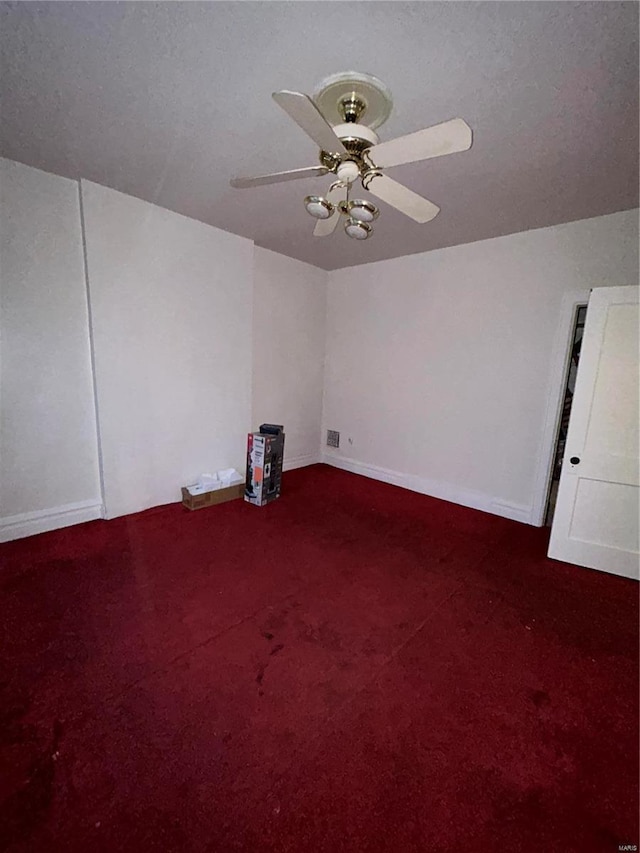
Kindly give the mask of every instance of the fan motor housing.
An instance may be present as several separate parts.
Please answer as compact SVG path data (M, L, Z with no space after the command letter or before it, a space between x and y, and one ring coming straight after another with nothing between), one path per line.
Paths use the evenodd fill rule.
M366 126L351 122L334 126L333 129L348 153L340 155L325 151L320 151L320 163L331 171L336 172L340 163L346 160L352 160L356 162L361 170L364 164L362 158L363 152L379 142L379 138L375 132Z
M378 144L379 138L377 134L370 128L364 125L350 122L337 125L333 127L334 132L347 148L347 143L351 144L355 144L362 148Z

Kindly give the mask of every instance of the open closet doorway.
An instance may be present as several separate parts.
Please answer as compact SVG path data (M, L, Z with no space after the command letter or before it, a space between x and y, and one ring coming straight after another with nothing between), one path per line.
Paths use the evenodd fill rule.
M569 349L569 362L567 366L565 386L555 440L552 467L547 497L544 521L544 526L551 527L554 514L563 459L574 392L587 311L587 304L577 304L575 308L571 341Z
M640 553L640 478L639 431L638 414L640 379L639 340L639 304L640 288L636 285L610 285L592 289L583 335L563 461L549 543L548 557L560 561L637 579Z

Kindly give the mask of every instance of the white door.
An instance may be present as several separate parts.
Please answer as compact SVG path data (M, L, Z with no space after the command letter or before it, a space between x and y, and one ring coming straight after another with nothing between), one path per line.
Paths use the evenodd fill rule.
M639 505L638 394L639 378L638 287L593 288L589 302L555 512L553 519L548 555L556 559L629 577L638 577L639 557Z

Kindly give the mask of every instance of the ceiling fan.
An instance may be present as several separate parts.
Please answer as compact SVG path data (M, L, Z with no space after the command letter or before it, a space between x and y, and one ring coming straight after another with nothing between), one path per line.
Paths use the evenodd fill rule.
M379 209L369 200L350 197L354 183L359 178L364 189L418 223L427 223L439 213L439 207L386 175L383 169L468 150L472 143L472 131L463 119L457 118L392 140L381 142L375 131L389 116L394 101L386 85L372 75L350 71L333 75L322 81L312 98L304 93L285 90L273 93L273 99L308 135L320 148L318 165L253 177L238 177L231 180L231 186L240 189L256 187L273 183L332 174L336 176L326 195L309 195L303 200L307 212L318 220L313 233L319 237L331 235L343 214L345 218L344 231L353 239L367 239L373 231L371 224L379 215Z

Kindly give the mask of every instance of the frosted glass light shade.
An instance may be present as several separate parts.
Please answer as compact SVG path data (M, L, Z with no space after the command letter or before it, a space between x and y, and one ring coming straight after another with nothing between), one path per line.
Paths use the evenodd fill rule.
M361 240L367 239L371 234L373 229L371 227L368 223L349 218L345 224L344 230L348 236L354 239Z
M346 207L349 215L352 219L362 222L371 222L377 218L379 214L379 209L373 204L365 200L356 199L348 202Z
M331 216L334 210L334 205L325 198L316 196L307 196L304 200L305 208L310 215L316 219L322 220L327 219Z

